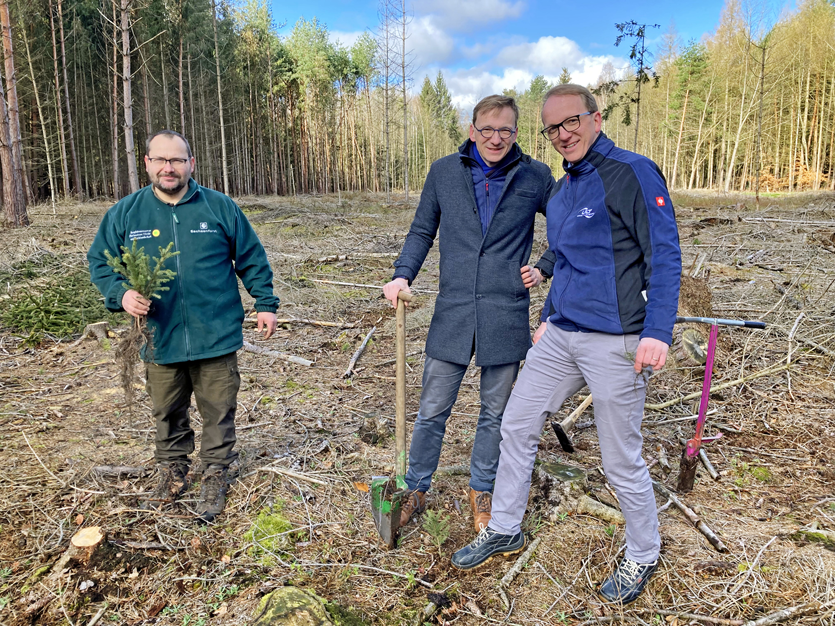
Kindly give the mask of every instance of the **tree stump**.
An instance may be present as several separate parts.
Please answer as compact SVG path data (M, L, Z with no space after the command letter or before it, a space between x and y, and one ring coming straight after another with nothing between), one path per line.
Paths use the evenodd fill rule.
M706 364L707 340L702 331L704 325L696 324L676 324L673 331L673 341L671 351L675 358L676 364L681 367L690 367ZM709 275L704 278L699 279L686 276L682 276L679 300L678 315L688 317L713 317L712 302L712 297L708 283Z
M56 579L61 576L64 571L73 566L78 566L86 568L93 567L97 563L102 561L110 551L110 547L106 539L106 533L99 527L88 527L80 530L72 537L68 548L52 568L51 578Z
M610 523L621 524L625 523L623 516L619 511L592 498L588 495L588 482L586 473L583 469L558 463L542 463L535 468L532 482L538 490L546 505L545 515L549 521L554 522L560 521L569 513L592 515Z

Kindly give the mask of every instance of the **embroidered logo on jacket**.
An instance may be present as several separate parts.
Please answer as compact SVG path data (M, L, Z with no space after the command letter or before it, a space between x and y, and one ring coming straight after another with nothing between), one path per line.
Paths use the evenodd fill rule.
M659 196L660 197L656 197L656 202L659 207L661 207L665 206L665 202L664 198Z
M588 219L590 219L595 215L594 211L588 208L583 208L577 215L576 217L584 217Z
M207 222L199 222L199 230L192 229L190 232L195 234L204 233L217 233L218 231L214 229L210 229Z

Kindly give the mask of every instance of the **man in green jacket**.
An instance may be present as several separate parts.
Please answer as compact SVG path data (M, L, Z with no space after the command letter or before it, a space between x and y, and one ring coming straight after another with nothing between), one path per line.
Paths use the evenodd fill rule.
M197 509L199 521L211 521L225 509L228 466L237 458L234 420L240 383L236 352L243 344L242 323L244 316L236 275L255 301L258 331L269 338L275 330L278 299L273 293L273 275L263 246L240 208L226 195L200 186L191 177L196 163L187 140L175 131L162 130L147 138L144 162L151 184L119 201L105 214L88 256L92 281L101 292L110 311L124 311L137 318L145 316L152 339L152 350L143 347L142 359L146 362L146 387L152 402L156 427L155 454L160 480L145 508L155 508L180 496L187 489L188 455L194 451L194 434L188 416L192 392L203 421L200 457L202 468L201 494ZM150 255L171 242L178 253L167 268L177 272L166 291L152 302L123 286L123 279L108 266L105 251L120 256L122 246L129 248L134 240Z

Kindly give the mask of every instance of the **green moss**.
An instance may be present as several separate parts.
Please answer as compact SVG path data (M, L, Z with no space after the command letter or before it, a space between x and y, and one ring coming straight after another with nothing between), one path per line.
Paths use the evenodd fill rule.
M757 480L761 482L768 483L772 482L772 475L769 469L765 467L758 466L756 467L752 467L750 471L751 475Z
M283 514L284 506L283 502L277 502L272 507L264 509L259 512L253 525L244 535L245 541L253 544L249 552L253 557L261 557L262 564L271 565L276 562L270 553L288 549L295 538L296 533L289 533L295 527Z

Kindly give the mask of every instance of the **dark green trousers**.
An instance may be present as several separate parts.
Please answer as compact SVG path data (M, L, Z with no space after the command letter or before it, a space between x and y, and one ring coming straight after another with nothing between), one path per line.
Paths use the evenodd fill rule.
M211 464L227 466L238 457L233 450L236 440L234 420L237 406L237 395L240 385L237 354L233 353L219 357L164 365L146 363L146 389L152 401L156 428L156 439L155 460L159 463L189 463L188 456L195 450L195 433L191 426L188 412L193 392L196 404L203 421L201 444L199 456L204 469Z

